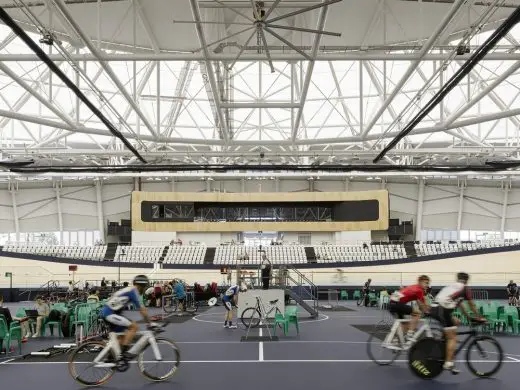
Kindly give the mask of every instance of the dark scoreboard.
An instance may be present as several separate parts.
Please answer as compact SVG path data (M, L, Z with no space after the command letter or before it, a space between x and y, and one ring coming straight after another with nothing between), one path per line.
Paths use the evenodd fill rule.
M378 199L358 200L322 202L249 202L245 203L229 202L192 202L170 201L141 201L141 221L146 222L349 222L378 221L380 217L379 213L380 207Z

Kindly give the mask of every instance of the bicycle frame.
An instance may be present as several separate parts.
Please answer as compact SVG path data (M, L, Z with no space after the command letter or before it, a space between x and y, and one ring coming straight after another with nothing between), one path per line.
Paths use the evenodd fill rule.
M157 361L161 361L162 359L155 337L154 332L150 331L141 331L137 332L136 336L141 336L137 342L130 348L129 353L136 355L144 350L148 344L150 344L154 353L155 357ZM118 359L121 355L121 349L120 344L117 337L125 334L121 333L109 332L109 340L107 344L103 350L96 357L93 362L96 364L101 364L106 357L112 350Z
M457 332L457 336L461 335L465 335L469 336L467 337L460 343L459 342L455 351L454 356L458 355L459 352L463 350L466 345L470 342L470 340L476 336L478 332L476 330L472 329L468 331Z
M405 350L409 348L413 343L416 340L423 334L421 333L426 333L427 337L432 337L432 333L430 328L427 322L423 318L419 321L423 323L418 330L416 330L412 339L406 342L402 328L402 324L410 322L410 319L396 319L390 331L383 342L383 346L388 349ZM400 346L392 345L391 343L396 334L399 339Z
M271 305L270 303L268 307L269 309L270 310L266 310L265 306L259 296L256 297L257 305L256 304L257 309L261 312L263 318L267 318L268 315L272 313L273 310L278 310L278 307L275 305Z

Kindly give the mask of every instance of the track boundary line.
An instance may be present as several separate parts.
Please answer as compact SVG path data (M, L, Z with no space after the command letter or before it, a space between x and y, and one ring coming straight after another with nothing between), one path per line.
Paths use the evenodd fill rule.
M375 363L369 359L336 359L338 360L330 359L331 360L324 359L320 360L310 359L309 360L291 359L279 360L281 359L275 359L271 360L194 360L181 361L181 363L194 364L206 363L211 364L245 363ZM4 365L49 365L68 364L68 362L3 362ZM496 364L497 360L475 360L474 363L488 363L492 362ZM509 363L511 364L520 363L520 360L504 360L503 363ZM395 363L407 363L407 360L396 360ZM456 360L457 363L465 363L465 360ZM76 362L80 364L89 364L89 362ZM162 361L166 363L171 363L175 361ZM131 364L137 364L137 361L132 361Z

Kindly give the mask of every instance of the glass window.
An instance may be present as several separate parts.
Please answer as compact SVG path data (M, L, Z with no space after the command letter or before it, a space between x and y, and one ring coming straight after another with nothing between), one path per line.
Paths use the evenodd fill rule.
M92 245L94 244L93 233L92 231L87 231L86 234L86 245Z

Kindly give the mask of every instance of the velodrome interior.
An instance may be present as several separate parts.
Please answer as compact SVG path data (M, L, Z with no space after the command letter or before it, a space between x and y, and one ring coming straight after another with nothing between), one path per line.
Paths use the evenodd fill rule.
M514 388L520 359L518 313L511 314L505 285L520 280L520 88L520 0L274 0L270 1L212 0L0 0L0 299L0 384L14 390L40 386L57 389L81 388L69 372L69 360L84 337L107 340L100 313L106 298L141 274L161 286L175 279L182 281L192 302L172 315L162 299L142 297L152 315L170 321L162 336L175 341L181 356L178 370L170 379L152 384L158 389L242 386L257 390L268 387L334 389L355 384L369 389L426 387L463 389ZM433 295L455 280L456 272L467 272L478 308L495 325L478 329L503 347L502 368L490 379L476 379L466 367L463 351L456 358L461 374L444 373L428 382L415 376L405 350L391 366L378 366L367 353L369 337L383 325L387 333L393 321L383 294L415 283L419 274L430 275ZM139 374L140 364L132 359L128 372L117 372L104 387L118 389L141 389L152 383ZM259 297L281 315L267 314L258 328L248 329L240 321L241 313ZM248 286L240 295L233 321L239 328L223 328L225 310L221 295L233 284ZM45 313L41 330L35 317L28 320L30 337L26 337L23 322L39 296L61 315L55 326ZM362 285L370 278L372 282L366 303L359 300ZM97 294L102 303L92 305L87 296ZM272 268L269 278L261 278L267 262ZM139 312L128 310L130 319L140 321ZM277 317L288 329L272 325ZM217 305L206 304L213 295Z

